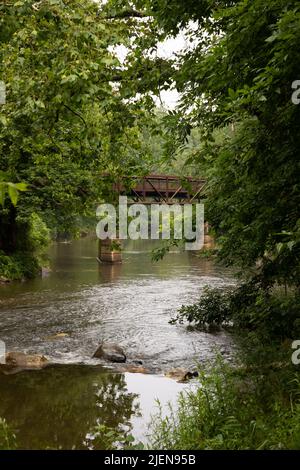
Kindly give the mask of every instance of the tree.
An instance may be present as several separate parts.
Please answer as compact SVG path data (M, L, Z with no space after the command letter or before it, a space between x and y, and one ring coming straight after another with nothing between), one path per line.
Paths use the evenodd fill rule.
M133 81L115 54L114 47L120 43L129 44L128 26L102 17L102 6L90 0L80 2L73 0L23 0L0 3L0 78L6 85L7 96L6 103L0 107L0 169L6 173L7 181L26 182L27 189L16 209L8 200L4 208L0 209L0 250L9 255L26 248L32 213L37 213L51 227L56 226L61 231L72 231L78 215L89 213L94 204L106 192L101 176L104 171L116 175L137 173L141 156L139 123L146 123L146 100L129 100L137 91L130 92ZM131 23L130 28L138 28L139 24Z
M226 263L251 268L259 262L260 268L259 273L266 283L285 282L299 285L300 235L299 202L300 198L299 123L299 107L292 103L292 83L300 77L299 65L300 13L299 2L295 0L221 0L217 2L209 0L198 1L192 0L143 0L134 2L134 8L151 17L152 25L152 43L169 35L176 35L183 27L193 46L181 54L175 62L171 76L182 96L177 122L177 128L184 138L183 125L189 134L188 123L201 129L202 150L195 154L195 164L202 165L205 160L210 164L207 212L210 221L217 231L221 248L220 255ZM216 133L224 132L223 139L215 139ZM140 50L140 58L145 57L149 51ZM119 4L118 0L110 4Z

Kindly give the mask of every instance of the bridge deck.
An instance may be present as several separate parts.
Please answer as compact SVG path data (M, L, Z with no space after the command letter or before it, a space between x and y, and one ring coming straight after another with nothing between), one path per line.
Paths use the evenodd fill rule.
M133 198L135 201L139 201L145 204L149 204L154 201L159 202L164 202L168 204L179 203L186 203L195 201L200 199L202 191L206 183L206 180L192 177L181 177L169 175L153 175L155 174L142 177L131 177L129 178L123 177L117 182L113 182L113 189L121 195L126 195Z

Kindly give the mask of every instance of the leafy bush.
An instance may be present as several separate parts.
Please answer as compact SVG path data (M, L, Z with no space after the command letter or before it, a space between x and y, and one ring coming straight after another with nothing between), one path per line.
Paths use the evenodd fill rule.
M12 280L15 279L21 279L23 274L21 269L20 268L20 267L13 257L5 255L3 251L0 251L0 277L6 279Z
M166 417L159 411L152 421L150 447L155 449L214 450L275 449L300 449L300 402L299 398L300 388L299 374L289 371L289 377L285 383L285 387L277 387L278 377L270 371L266 374L262 374L260 370L254 375L250 376L220 361L208 375L200 371L198 387L180 395L176 410L170 406L170 414Z
M44 257L44 253L50 241L50 234L46 225L43 221L37 214L33 213L30 217L30 221L22 243L18 251L12 255L8 255L2 251L0 251L0 277L10 280L19 280L23 278L30 278L34 277L39 273L41 266L45 265L46 261Z
M267 294L261 290L255 298L254 304L246 305L240 310L236 310L234 304L235 298L232 299L233 310L233 320L236 326L240 328L247 328L251 330L258 331L262 334L277 338L282 340L288 337L297 337L300 333L300 295L297 293L291 293L287 295L283 295L278 293Z
M222 326L232 325L237 329L254 331L258 332L263 336L268 336L275 337L282 340L288 337L294 337L300 334L300 293L296 290L284 295L274 288L273 292L269 287L262 287L257 281L253 280L230 290L205 288L204 293L196 304L181 307L176 317L170 320L171 324L187 322L200 329L214 328Z
M170 320L171 325L177 323L181 324L185 321L192 323L196 327L201 329L219 327L230 320L230 298L227 292L220 289L209 289L207 286L204 290L203 294L197 303L193 305L183 306L180 308L176 317Z
M0 278L8 280L20 280L24 278L33 278L38 274L40 270L40 266L39 261L36 256L35 256L29 252L23 252L25 253L18 252L14 255L10 256L5 255L1 250L0 252Z
M32 212L30 219L30 226L28 235L28 239L32 249L35 253L39 253L45 249L49 245L50 241L50 231L45 223L38 214Z

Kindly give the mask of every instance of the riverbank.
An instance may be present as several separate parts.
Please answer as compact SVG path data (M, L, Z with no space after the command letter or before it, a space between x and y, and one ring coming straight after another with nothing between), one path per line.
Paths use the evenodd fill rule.
M257 336L244 334L243 344L234 366L218 359L207 373L200 374L198 383L191 392L181 394L175 408L171 409L167 419L163 413L158 413L152 423L149 447L153 449L166 450L180 449L203 450L300 450L300 367L291 362L291 349L284 343L276 343L260 340Z

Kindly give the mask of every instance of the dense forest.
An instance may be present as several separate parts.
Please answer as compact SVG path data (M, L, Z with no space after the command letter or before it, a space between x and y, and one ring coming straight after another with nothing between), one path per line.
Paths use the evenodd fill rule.
M106 172L113 181L121 176L129 177L160 173L205 177L205 211L217 248L213 254L217 261L234 269L237 274L237 287L225 290L208 289L196 304L183 306L170 322L177 324L186 322L201 330L226 328L239 338L237 366L217 362L210 374L200 374L201 385L194 394L180 398L177 412L169 419L158 415L153 422L152 447L169 449L300 449L299 369L291 361L293 341L300 338L300 107L297 103L300 74L300 8L298 0L111 0L106 2L87 0L9 0L0 3L0 79L6 86L6 103L0 107L0 278L5 281L37 276L45 262L43 254L50 241L62 235L78 236L84 220L93 219L97 202L111 199L110 187L101 176ZM186 48L168 58L158 55L159 43L184 33ZM160 93L175 88L179 95L177 107L171 110L159 105ZM121 58L120 48L127 52Z

